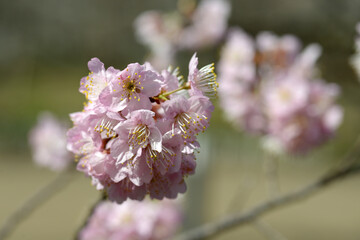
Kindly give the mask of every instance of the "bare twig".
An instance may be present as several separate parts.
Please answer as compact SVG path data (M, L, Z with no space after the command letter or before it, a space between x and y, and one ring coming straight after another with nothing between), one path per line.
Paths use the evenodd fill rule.
M289 204L298 201L307 197L319 190L339 180L356 173L360 172L360 163L355 165L352 165L336 170L331 173L326 175L318 180L298 190L273 199L265 202L247 211L232 215L227 216L217 221L203 225L179 236L177 239L185 240L204 239L212 237L232 228L235 227L252 222L264 214L270 211Z
M262 220L258 219L260 220L256 220L253 222L253 226L268 239L273 240L285 240L288 238L285 238L282 234L267 223Z
M227 213L236 211L242 210L244 206L250 197L254 189L254 185L256 185L256 180L253 179L249 174L245 174L241 180L240 181L240 185L237 189L237 190L234 194L234 196L231 201L227 210Z
M84 222L83 223L76 231L74 236L74 240L78 240L79 239L79 235L81 231L89 222L90 218L93 214L97 206L102 202L106 200L107 196L105 191L102 191L99 199L95 202L94 202L87 215Z
M0 230L0 240L2 240L9 236L21 222L25 220L35 209L48 200L66 186L70 183L70 181L74 175L74 170L70 168L58 174L58 176L49 183L34 194L28 199L18 208L16 209L14 213L7 218L4 223Z
M265 157L263 165L264 173L266 181L268 191L268 195L270 199L278 196L280 192L280 184L278 178L278 160L275 155L271 154L269 154L269 155Z
M246 174L241 182L241 186L237 192L235 192L235 197L233 198L228 212L233 211L233 207L236 203L240 202L242 207L250 196L251 192L251 190L253 190L252 186L255 184L255 180L248 180L249 178L250 177ZM286 238L269 224L262 220L259 219L253 222L254 229L255 228L263 235L268 239L273 240L286 240ZM239 197L242 196L242 198Z
M341 161L336 162L334 166L330 169L330 172L343 167L349 165L353 164L357 159L357 158L353 156L360 155L359 150L360 152L360 134L359 134L354 142L352 147L345 153L344 157L339 160Z

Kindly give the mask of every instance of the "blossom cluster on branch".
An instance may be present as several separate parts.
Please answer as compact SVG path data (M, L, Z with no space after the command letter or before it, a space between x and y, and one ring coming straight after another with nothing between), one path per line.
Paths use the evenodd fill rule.
M281 153L290 153L294 154L305 153L324 142L332 136L341 122L343 113L341 107L334 103L339 94L339 87L335 84L328 84L318 77L319 72L315 64L321 52L320 46L312 44L301 50L301 43L295 36L289 35L279 37L269 32L262 32L254 40L241 29L235 28L230 32L226 43L221 52L221 57L219 63L219 81L221 85L219 89L219 96L221 105L227 116L234 124L238 128L246 131L264 136L264 146L268 149Z
M79 240L97 240L102 239L107 240L130 239L157 240L168 239L174 235L176 231L180 226L182 221L182 217L181 208L177 202L168 200L158 201L153 201L145 200L141 202L130 200L128 200L120 205L115 203L107 202L102 202L96 207L94 212L89 219L87 224L81 231L79 235Z
M194 53L189 65L188 82L180 75L178 69L173 70L169 69L158 72L148 63L141 65L137 63L129 64L124 70L119 70L112 67L105 69L104 65L99 59L94 58L89 61L88 66L90 71L89 75L81 79L81 85L79 91L85 95L88 100L83 111L71 114L74 127L68 131L68 149L80 157L76 168L91 177L93 183L99 190L104 189L107 193L110 200L120 203L128 198L141 200L147 195L154 199L175 198L178 193L186 192L185 176L194 173L196 165L195 154L199 147L196 136L207 128L214 107L209 98L216 92L217 86L213 63L198 70L198 59Z
M179 1L179 11L163 13L155 10L142 12L134 22L135 33L139 41L150 49L150 55L147 60L157 69L161 69L169 65L174 63L175 56L177 51L186 49L191 50L197 50L213 46L221 40L227 29L227 23L230 13L230 5L228 1L224 0L202 0L196 8L195 0Z

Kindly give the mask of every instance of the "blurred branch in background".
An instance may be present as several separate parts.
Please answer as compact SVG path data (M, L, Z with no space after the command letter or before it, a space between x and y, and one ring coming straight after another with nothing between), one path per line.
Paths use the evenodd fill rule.
M27 218L35 209L39 207L56 194L60 192L64 188L68 185L75 176L76 171L73 166L68 168L68 169L59 173L55 179L54 179L48 184L42 188L25 201L15 212L6 219L0 230L0 240L6 239L16 228L19 224Z
M227 216L220 220L212 223L206 224L179 236L177 239L187 240L204 239L212 237L232 228L240 226L254 221L267 212L303 199L310 196L319 190L331 184L348 176L358 173L360 170L360 164L353 164L346 167L336 170L329 174L327 174L318 180L298 190L262 203L247 211L238 214ZM352 156L357 159L359 156L358 152Z
M105 191L102 191L100 196L93 204L90 208L85 218L84 217L84 222L79 227L76 231L74 236L74 240L78 240L79 238L80 233L83 228L89 223L91 217L94 213L96 209L100 204L101 203L105 201L107 197Z
M274 155L269 154L268 156L265 156L263 163L263 169L266 180L267 187L269 199L271 199L277 197L280 193L281 192L280 185L278 177L278 160L276 156Z

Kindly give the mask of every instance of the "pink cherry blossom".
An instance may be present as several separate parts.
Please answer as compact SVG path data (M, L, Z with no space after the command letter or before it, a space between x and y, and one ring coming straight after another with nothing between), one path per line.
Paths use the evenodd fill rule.
M89 104L85 105L84 110L70 115L74 125L67 133L68 141L67 146L68 150L76 154L78 160L77 169L92 179L92 183L99 190L106 191L110 200L121 203L128 199L143 200L146 195L156 199L175 198L186 191L185 178L189 175L194 174L196 165L194 151L200 147L196 138L197 134L204 131L208 127L211 114L214 108L210 100L200 91L195 93L196 84L186 83L185 78L181 78L177 68L164 70L159 73L148 63L141 65L137 63L131 63L123 71L113 71L115 77L106 82L106 86L97 92L97 98L88 98ZM95 62L97 67L93 73L104 72L104 66L97 60L92 59L89 64L93 70ZM197 70L195 65L189 79L195 79L194 83L201 77L202 70ZM190 97L188 91L193 91Z
M104 65L98 58L93 58L89 61L88 66L90 72L88 76L81 79L79 91L86 95L86 97L90 102L97 101L101 92L105 88L113 81L119 71L111 67L105 70Z
M30 131L29 138L29 143L32 149L33 159L39 166L47 167L55 171L60 171L65 169L72 161L72 155L67 151L66 146L66 126L61 122L55 118L52 114L48 112L44 112L39 115L37 125Z
M108 202L103 202L98 205L89 220L87 225L82 230L79 235L79 239L84 240L94 240L105 239L109 240L124 239L130 239L155 240L168 239L174 236L175 233L180 226L182 221L181 207L178 202L170 201L152 201L146 200L142 202L128 200L120 205Z
M194 13L192 17L192 24L189 26L184 28L180 36L179 44L181 48L191 49L194 50L212 46L218 43L225 33L227 28L227 21L229 17L230 13L230 5L228 1L224 0L202 0L199 4Z
M210 64L203 67L199 70L197 67L198 63L198 59L196 56L196 52L192 57L189 64L189 74L188 81L190 84L191 88L190 95L194 96L195 95L203 95L209 97L211 97L216 96L217 92L218 84L216 81L216 75L214 71L214 64Z
M109 87L104 90L104 95L106 94L108 96L102 96L101 103L105 105L108 105L111 110L115 112L122 111L125 109L129 111L140 109L151 109L151 103L148 97L153 97L160 93L160 87L161 87L159 79L160 78L156 72L149 70L147 70L145 66L137 63L129 64L126 69L118 73L117 78Z
M164 14L160 12L156 11L147 11L140 14L135 21L134 25L136 36L139 42L147 46L150 50L150 57L146 60L150 61L157 70L161 70L174 63L174 59L175 53L174 43L176 42L181 30L181 19L177 13L172 13Z
M230 14L230 3L226 0L201 0L196 8L191 4L183 8L186 4L179 6L178 11L165 12L153 11L146 11L140 14L135 20L134 25L136 36L139 42L146 46L151 51L147 60L159 71L174 63L176 55L179 50L198 50L214 46L220 42L226 32L228 19Z
M210 114L213 109L212 105L208 98L201 96L194 96L188 99L180 96L164 103L164 107L165 115L167 119L173 119L172 124L172 130L179 129L183 138L184 138L185 142L193 141L195 135L203 131L207 128L209 124Z
M341 107L335 104L340 91L336 84L329 84L317 78L319 71L316 67L316 62L321 52L320 46L312 44L301 50L301 43L295 36L287 35L280 37L270 32L261 32L254 40L241 29L233 29L230 33L227 41L221 53L221 58L219 64L219 78L220 86L219 90L220 102L226 115L236 128L242 130L262 136L265 148L278 152L284 153L303 154L320 145L332 137L341 122L343 113Z

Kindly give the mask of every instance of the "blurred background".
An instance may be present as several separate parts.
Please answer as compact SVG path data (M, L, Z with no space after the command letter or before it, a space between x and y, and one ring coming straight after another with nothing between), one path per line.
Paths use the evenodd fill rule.
M32 162L28 141L28 131L35 124L39 111L52 111L57 117L69 122L68 114L82 109L85 98L78 91L80 78L88 74L87 63L90 58L97 57L108 66L122 69L130 62L143 62L148 50L137 42L134 33L133 22L140 13L147 10L174 11L177 7L177 1L162 0L102 1L91 0L35 1L16 0L12 1L0 1L0 166L0 187L2 194L0 205L0 224L35 191L55 177L55 173L38 167ZM345 109L344 121L334 139L302 158L292 157L281 159L279 169L281 192L294 190L318 178L339 160L353 144L360 131L360 87L355 74L349 64L349 58L354 52L355 25L360 19L360 1L350 0L305 0L301 1L271 0L233 0L229 26L239 26L254 36L260 31L269 30L280 35L290 33L299 37L305 45L315 42L323 46L323 54L318 63L325 80L339 84L343 90L339 102ZM211 220L215 220L225 215L254 205L267 199L262 166L264 156L256 138L235 131L223 117L221 110L217 107L213 116L210 127L200 138L202 148L198 158L198 173L187 179L188 191L185 195L185 206L186 214L183 230L189 229ZM289 239L360 239L360 210L358 206L360 199L360 176L354 176L326 189L310 199L266 215L264 219ZM90 184L90 180L78 173L67 188L55 196L24 221L9 239L70 239L99 193ZM266 239L252 224L225 233L215 239ZM218 61L220 46L198 51L200 65ZM176 60L182 71L186 76L188 62L193 52L181 51Z

